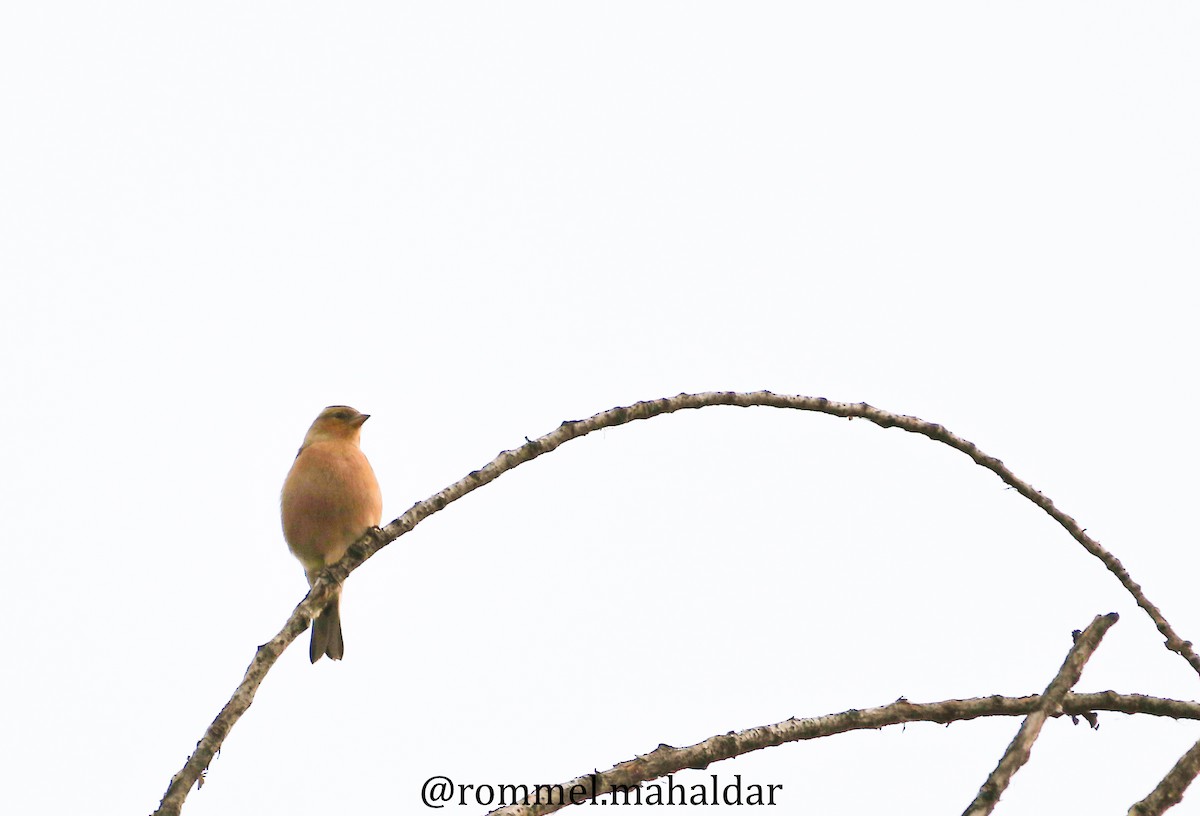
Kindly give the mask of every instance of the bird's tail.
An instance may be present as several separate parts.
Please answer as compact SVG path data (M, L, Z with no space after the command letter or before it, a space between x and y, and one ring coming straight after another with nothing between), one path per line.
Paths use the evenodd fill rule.
M310 644L310 660L313 664L322 657L326 655L334 660L342 659L344 650L339 609L340 591L319 614L314 620Z

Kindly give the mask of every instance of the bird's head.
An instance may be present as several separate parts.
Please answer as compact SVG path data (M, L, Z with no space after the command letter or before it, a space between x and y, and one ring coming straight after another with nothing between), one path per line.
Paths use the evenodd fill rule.
M313 422L306 435L303 448L315 442L334 440L348 441L358 444L361 427L370 416L348 406L337 405L326 407Z

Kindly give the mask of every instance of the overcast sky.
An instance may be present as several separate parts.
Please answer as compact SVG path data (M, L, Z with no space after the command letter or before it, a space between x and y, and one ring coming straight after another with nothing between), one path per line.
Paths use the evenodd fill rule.
M324 405L346 403L372 415L362 439L383 488L385 521L508 449L569 419L682 391L764 389L868 403L941 423L1007 462L1118 555L1183 636L1200 642L1195 512L1200 184L1200 10L1184 3L44 3L8 4L0 14L0 377L4 428L0 531L7 557L0 758L8 813L149 813L247 667L307 590L279 530L279 489L308 425ZM344 590L345 661L308 665L306 634L277 663L183 813L422 813L421 782L440 773L460 784L550 783L732 730L892 702L1041 692L1094 614L1122 613L1077 686L1195 699L1200 682L1105 570L1039 510L957 452L894 429L781 410L713 408L615 428L566 445L438 513L355 572ZM785 813L962 812L1020 724L1009 719L885 729L773 748L678 778L782 784ZM1200 735L1197 723L1103 714L1099 731L1052 720L997 813L1125 812ZM1178 811L1200 813L1195 790Z

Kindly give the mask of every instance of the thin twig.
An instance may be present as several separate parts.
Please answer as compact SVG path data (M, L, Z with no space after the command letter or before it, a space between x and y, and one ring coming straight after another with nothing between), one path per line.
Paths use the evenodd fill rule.
M177 816L189 791L204 773L231 728L252 703L255 692L283 649L308 627L315 611L329 601L335 584L392 541L409 532L425 518L519 465L552 451L564 443L597 430L678 411L720 405L744 407L765 406L823 413L846 418L863 418L884 428L895 427L925 436L960 451L995 474L1050 515L1093 555L1101 560L1143 608L1166 639L1166 647L1181 654L1200 675L1200 660L1188 642L1179 637L1117 559L1088 536L1074 519L1057 509L1052 501L1015 476L1003 463L937 424L880 410L865 403L842 403L814 397L779 395L766 391L746 393L720 392L685 394L613 408L583 420L563 422L556 430L514 449L501 452L491 462L418 504L380 530L370 531L350 548L345 558L323 572L307 597L297 606L278 635L259 648L239 687L206 731L182 769L174 776L154 816Z

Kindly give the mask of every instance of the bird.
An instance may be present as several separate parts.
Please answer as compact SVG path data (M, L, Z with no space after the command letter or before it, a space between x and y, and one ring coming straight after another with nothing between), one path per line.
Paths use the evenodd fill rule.
M360 448L361 427L370 416L348 406L334 405L322 410L308 430L282 488L281 515L284 537L290 550L301 563L311 588L321 570L341 559L349 547L368 530L379 525L382 517L381 492L372 467ZM315 664L323 655L341 661L344 651L339 609L341 589L339 584L330 602L314 617L309 652L310 662Z

